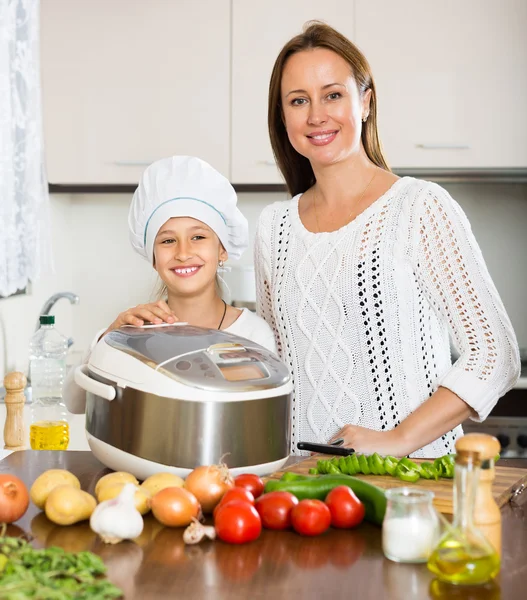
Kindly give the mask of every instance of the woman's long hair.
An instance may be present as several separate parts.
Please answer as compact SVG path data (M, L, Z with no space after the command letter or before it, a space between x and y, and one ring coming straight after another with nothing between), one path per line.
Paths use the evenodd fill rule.
M272 72L269 89L268 126L271 144L277 164L285 180L289 193L293 196L305 191L315 184L315 177L309 160L297 152L289 141L283 118L283 108L281 98L281 84L284 68L287 61L294 53L317 48L325 48L331 50L340 56L349 64L361 94L371 89L369 116L362 128L361 140L368 158L376 165L385 170L390 171L382 151L377 129L377 102L376 91L370 67L362 52L347 38L325 23L315 21L307 24L303 32L290 40L283 48L277 58Z

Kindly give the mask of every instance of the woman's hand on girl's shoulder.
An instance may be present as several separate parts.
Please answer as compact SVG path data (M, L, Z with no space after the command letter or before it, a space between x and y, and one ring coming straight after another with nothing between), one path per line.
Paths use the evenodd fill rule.
M109 332L125 325L141 326L148 322L156 324L167 323L174 323L179 320L163 299L153 303L143 304L130 308L119 314L115 321L109 327L105 333Z

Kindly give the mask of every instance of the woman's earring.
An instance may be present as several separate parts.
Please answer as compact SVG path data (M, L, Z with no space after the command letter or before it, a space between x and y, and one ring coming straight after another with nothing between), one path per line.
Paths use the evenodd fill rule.
M224 262L223 260L219 260L218 266L221 268L224 266Z
M363 122L366 122L367 121L368 115L365 115L362 119Z

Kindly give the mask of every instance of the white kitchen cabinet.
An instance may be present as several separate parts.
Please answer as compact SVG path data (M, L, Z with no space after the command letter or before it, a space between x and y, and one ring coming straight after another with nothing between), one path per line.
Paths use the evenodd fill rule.
M356 0L356 41L370 62L378 90L379 104L380 135L390 164L395 167L463 168L508 167L527 167L527 162L527 33L527 2L523 0L444 0L440 2L429 0L400 0L394 3L383 0Z
M41 4L41 60L45 141L48 178L51 183L64 184L137 183L146 165L159 158L176 154L197 155L225 174L229 175L230 0L44 0Z
M267 121L268 88L273 65L283 45L296 34L300 33L305 22L316 19L323 20L350 38L354 38L354 0L348 0L285 0L269 0L265 2L248 2L244 0L232 0L232 159L231 180L236 183L284 183L275 164L269 140Z

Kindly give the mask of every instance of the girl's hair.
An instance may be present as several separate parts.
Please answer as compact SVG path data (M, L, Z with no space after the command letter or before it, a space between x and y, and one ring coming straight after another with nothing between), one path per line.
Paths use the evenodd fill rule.
M277 58L272 72L269 89L268 126L271 144L277 164L285 180L289 193L293 196L305 191L315 184L315 177L309 160L297 152L289 141L283 118L283 108L281 98L281 83L284 69L287 61L292 55L302 51L318 48L326 48L336 53L349 64L361 95L370 89L371 93L369 116L362 129L361 140L368 158L376 165L385 170L390 171L382 151L377 129L377 102L376 91L370 67L362 52L347 38L327 24L317 21L313 21L306 24L303 32L290 40L283 48Z

